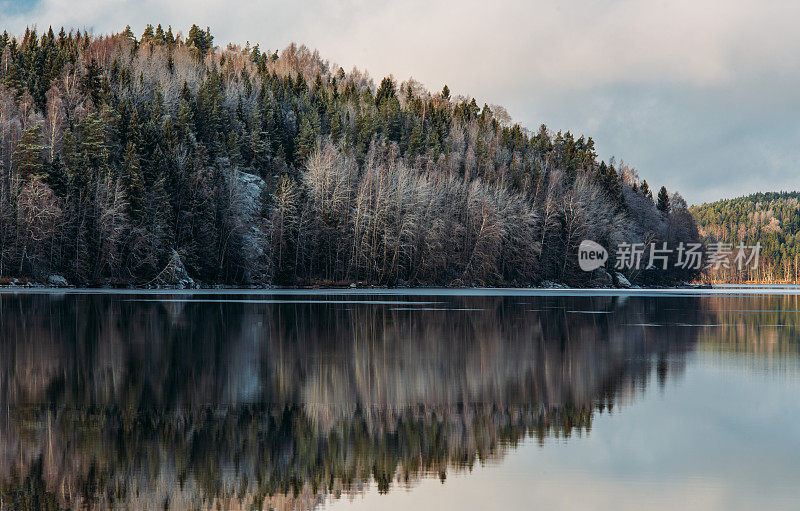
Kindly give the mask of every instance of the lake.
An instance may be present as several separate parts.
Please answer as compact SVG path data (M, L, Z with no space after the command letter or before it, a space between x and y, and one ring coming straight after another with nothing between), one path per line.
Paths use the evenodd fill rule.
M121 509L550 509L798 509L800 499L800 288L727 288L711 290L620 291L452 290L225 291L2 291L0 301L0 509L116 508Z

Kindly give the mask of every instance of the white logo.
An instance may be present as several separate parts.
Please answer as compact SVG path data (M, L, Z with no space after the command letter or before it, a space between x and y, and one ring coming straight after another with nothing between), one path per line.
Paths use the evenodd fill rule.
M592 271L604 265L608 258L608 253L604 247L593 241L589 240L585 240L580 243L578 251L578 260L580 268L584 271Z

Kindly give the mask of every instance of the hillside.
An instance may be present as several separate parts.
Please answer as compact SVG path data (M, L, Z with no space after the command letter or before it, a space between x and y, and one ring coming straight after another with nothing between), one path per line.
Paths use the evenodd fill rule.
M590 285L598 276L577 268L577 245L586 237L612 248L622 242L693 241L698 235L682 198L663 189L658 209L648 185L628 166L599 161L591 138L541 128L532 132L512 122L505 110L442 90L432 94L417 82L383 78L377 86L364 71L338 69L307 48L293 44L280 52L247 46L214 47L211 31L193 26L186 36L150 26L138 39L129 29L106 37L77 32L28 30L21 39L2 34L0 49L0 277L44 279L55 273L78 285L149 285L175 283L176 275L208 285L292 285L357 282L382 285L438 285L531 286L549 279L575 285ZM656 284L695 279L696 271L675 269L656 274Z
M782 281L789 282L797 282L800 275L800 266L797 261L800 254L800 240L797 236L800 229L800 192L775 192L771 193L759 193L737 198L724 200L691 207L692 214L696 219L702 235L709 241L718 241L728 243L735 247L741 243L748 245L762 244L759 269L754 271L722 270L711 275L713 279L738 282L749 280L764 282Z

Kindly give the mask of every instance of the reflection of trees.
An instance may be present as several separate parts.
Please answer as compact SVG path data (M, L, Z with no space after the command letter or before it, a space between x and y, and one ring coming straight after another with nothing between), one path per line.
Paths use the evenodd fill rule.
M394 483L406 484L428 474L444 477L450 469L465 469L500 457L522 439L589 433L593 414L631 396L647 382L654 366L661 382L673 368L681 369L683 351L691 345L694 330L649 329L631 325L667 321L669 313L645 300L609 298L531 298L528 304L502 297L449 298L427 305L181 303L166 301L131 302L120 296L62 296L0 296L0 387L3 401L0 413L0 474L3 501L19 508L121 504L133 507L231 507L256 505L312 507L327 495L355 491L372 480L385 492ZM573 310L605 310L612 314L578 314ZM474 310L441 311L445 306Z
M738 296L707 297L703 301L703 305L714 322L705 327L701 335L701 343L704 348L718 352L732 352L762 357L796 357L800 351L800 295L782 295Z

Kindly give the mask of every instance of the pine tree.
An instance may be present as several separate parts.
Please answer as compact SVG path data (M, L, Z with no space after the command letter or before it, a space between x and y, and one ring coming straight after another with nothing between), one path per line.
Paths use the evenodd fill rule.
M87 68L86 73L83 77L82 82L83 87L86 92L91 98L94 105L99 107L100 103L100 99L102 83L101 79L102 75L102 71L96 60L92 57Z
M181 98L178 110L178 133L181 140L188 140L190 133L194 130L193 121L193 113L189 102L186 98Z
M176 44L176 40L172 30L172 29L170 24L167 31L165 35L165 40L166 44L170 47L174 46Z
M659 191L657 198L657 208L664 213L667 214L670 212L670 200L668 192L665 186L662 186Z
M81 146L84 169L82 169L83 176L87 181L102 171L107 170L108 156L108 147L106 143L106 133L107 123L101 112L94 112L87 116L83 123L83 138Z
M158 25L155 31L154 38L155 43L161 45L165 43L165 34L161 24L158 24Z
M41 125L36 124L27 128L23 133L14 152L13 157L18 174L23 180L28 180L34 177L44 177L44 165L42 155L45 148L41 143L42 138L41 133Z
M652 201L652 193L649 188L649 186L646 180L643 180L639 188L640 193L646 197L650 198Z
M145 43L153 42L154 36L154 29L152 25L148 23L145 30L142 35L141 40L144 44Z
M408 148L407 150L409 155L413 156L421 154L424 152L424 135L421 123L415 123L410 135L408 142Z
M250 135L250 139L252 158L251 165L258 170L261 177L266 179L268 178L267 171L270 163L271 151L269 135L266 131L255 131Z
M375 100L376 106L382 106L386 102L391 99L396 97L396 89L395 85L393 81L390 77L383 78L379 87L376 93Z
M304 164L307 157L311 152L314 146L316 139L316 134L312 125L307 116L305 117L301 123L299 132L295 144L295 154L296 162L300 165Z
M341 119L339 113L334 113L332 116L330 131L330 135L333 142L338 142L340 137L341 137L342 131Z
M204 30L200 29L197 25L193 24L190 29L189 34L186 40L187 45L194 48L197 51L198 57L202 58L207 54L212 47L214 38L211 34L210 29Z
M401 141L402 131L402 126L403 118L399 102L396 97L392 97L385 101L385 129L384 129L386 137L390 140L397 142Z

